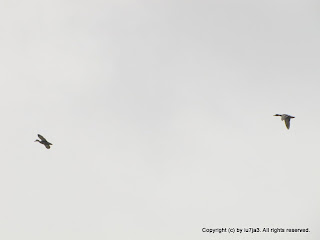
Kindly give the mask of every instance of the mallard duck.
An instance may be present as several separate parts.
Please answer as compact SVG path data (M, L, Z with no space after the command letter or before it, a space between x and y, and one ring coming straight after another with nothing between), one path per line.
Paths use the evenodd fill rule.
M282 114L276 114L273 116L281 116L281 118L282 122L284 119L285 123L285 124L288 130L290 127L290 120L291 118L295 118L295 117L285 114L280 115Z
M38 142L42 144L48 149L50 149L50 145L53 145L47 141L42 135L38 134L38 136L41 140L40 142L38 139L34 141L37 142Z

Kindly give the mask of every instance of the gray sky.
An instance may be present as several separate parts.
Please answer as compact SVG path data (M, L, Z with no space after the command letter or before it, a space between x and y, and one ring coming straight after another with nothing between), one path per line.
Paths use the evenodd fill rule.
M154 239L319 239L320 203L319 149L318 144L320 113L319 106L320 6L317 1L194 1L127 1L69 1L9 1L5 0L0 3L1 50L0 61L1 150L0 185L0 239L12 240ZM309 228L312 233L225 234L215 235L201 232L203 227L208 228L230 227ZM33 142L39 133L53 143L52 150ZM294 115L289 132L276 113Z

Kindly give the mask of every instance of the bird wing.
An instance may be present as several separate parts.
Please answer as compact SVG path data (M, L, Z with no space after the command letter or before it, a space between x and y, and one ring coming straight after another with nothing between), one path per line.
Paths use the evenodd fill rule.
M38 134L38 136L42 141L46 141L47 143L47 141L42 135Z
M288 117L284 119L285 123L285 124L288 130L290 127L290 118Z

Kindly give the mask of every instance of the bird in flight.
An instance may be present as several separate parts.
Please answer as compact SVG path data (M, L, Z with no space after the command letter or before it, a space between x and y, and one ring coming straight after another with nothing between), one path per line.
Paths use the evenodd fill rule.
M42 135L38 134L38 136L41 140L40 142L38 139L34 141L37 142L38 142L42 144L48 149L50 149L50 145L53 145L47 141Z
M295 118L295 117L285 114L280 115L282 114L276 114L273 116L281 116L281 118L282 122L284 119L285 123L285 124L288 130L290 127L290 120L291 118Z

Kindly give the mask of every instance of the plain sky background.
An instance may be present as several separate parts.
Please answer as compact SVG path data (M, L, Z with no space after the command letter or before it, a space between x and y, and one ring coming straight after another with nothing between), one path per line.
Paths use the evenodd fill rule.
M218 0L107 1L38 0L22 1L2 0L0 4L0 67L1 144L0 159L0 238L8 240L131 239L147 240L178 239L307 239L316 240L320 238L320 176L319 172L320 70L320 5L318 1L265 0L259 1ZM229 227L310 228L312 233L276 234L225 234L215 235L201 232L202 227L210 228ZM287 130L280 117L272 117L277 113L286 113L297 117L291 121L291 129ZM50 151L35 141L39 132L53 144Z

